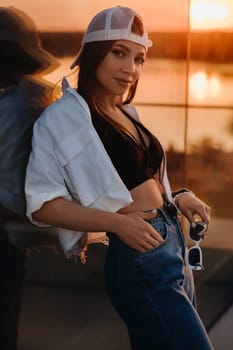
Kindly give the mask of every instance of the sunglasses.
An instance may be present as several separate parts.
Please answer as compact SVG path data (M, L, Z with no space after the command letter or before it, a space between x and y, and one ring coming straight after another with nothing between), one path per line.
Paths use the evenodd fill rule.
M195 222L195 226L190 225L189 230L189 237L194 243L195 241L195 245L190 248L189 249L187 255L187 261L189 268L193 269L194 270L201 270L204 268L202 264L202 251L200 247L200 243L203 238L203 235L206 230L206 224L201 221L197 221L199 222Z

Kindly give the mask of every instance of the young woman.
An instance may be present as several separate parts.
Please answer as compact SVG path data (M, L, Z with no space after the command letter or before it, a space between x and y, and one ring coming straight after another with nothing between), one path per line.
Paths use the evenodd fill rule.
M127 326L133 350L168 349L199 349L206 350L212 349L209 339L194 307L194 293L191 273L185 260L185 247L183 237L177 216L177 206L192 224L197 213L208 227L210 208L189 191L185 190L178 191L173 199L166 173L165 154L158 140L140 123L135 109L130 103L133 99L146 55L151 43L146 34L140 17L131 9L124 7L114 7L102 11L95 16L89 25L83 39L82 47L72 66L79 65L78 84L77 91L67 87L64 96L46 110L37 122L34 129L33 148L27 170L26 187L28 214L32 221L40 225L52 225L59 228L61 240L66 252L76 253L78 244L83 241L82 231L107 231L110 240L106 261L106 286L113 304Z

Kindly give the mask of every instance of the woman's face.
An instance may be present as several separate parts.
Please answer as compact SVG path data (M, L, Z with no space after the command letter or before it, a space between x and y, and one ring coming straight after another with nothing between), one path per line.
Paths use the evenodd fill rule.
M116 40L110 50L106 55L102 62L99 65L96 72L96 77L99 84L98 91L98 97L105 95L112 95L123 96L128 90L139 78L146 55L146 50L143 46L130 41L124 40Z

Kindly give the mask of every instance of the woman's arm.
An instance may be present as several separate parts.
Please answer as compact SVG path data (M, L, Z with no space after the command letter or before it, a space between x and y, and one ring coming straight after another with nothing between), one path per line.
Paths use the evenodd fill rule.
M151 213L138 212L127 214L114 213L93 208L82 207L79 203L67 200L64 198L60 197L47 202L38 210L32 214L33 219L54 226L76 231L88 231L99 232L103 231L110 232L114 232L123 242L139 252L144 252L158 246L163 240L159 233L153 229L149 223L145 221L152 218L157 214Z

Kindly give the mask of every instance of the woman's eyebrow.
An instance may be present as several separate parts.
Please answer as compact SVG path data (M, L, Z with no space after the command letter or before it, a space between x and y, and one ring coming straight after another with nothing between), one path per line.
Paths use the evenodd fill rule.
M127 51L128 52L132 51L125 45L120 43L120 44L117 43L113 45L112 48L121 48ZM136 54L138 55L145 56L145 52L143 51L141 51Z
M118 47L123 49L129 52L130 50L128 47L123 44L114 44L113 47L114 48Z

